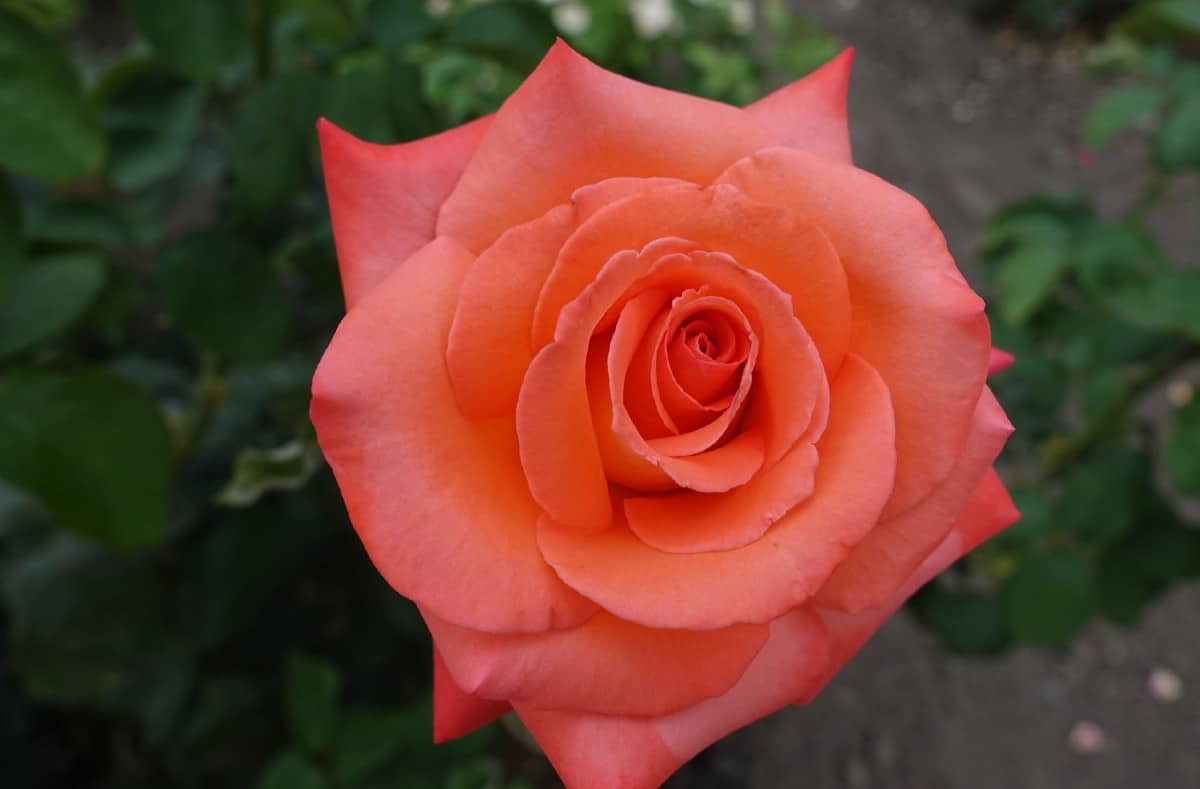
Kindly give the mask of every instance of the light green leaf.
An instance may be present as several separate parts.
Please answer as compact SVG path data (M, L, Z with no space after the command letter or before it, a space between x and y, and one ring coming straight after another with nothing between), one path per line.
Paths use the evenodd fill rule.
M386 762L403 745L407 719L404 713L358 707L349 711L343 718L337 734L333 762L334 774L339 782L349 784L363 779Z
M1158 164L1168 170L1193 169L1200 169L1200 91L1186 96L1167 112L1152 141L1155 158Z
M1171 480L1180 490L1191 495L1200 496L1200 397L1194 397L1191 401L1172 415L1165 447L1164 462Z
M1038 645L1058 647L1067 644L1087 623L1096 606L1093 573L1085 560L1079 553L1063 550L1048 554L1027 556L1017 571L1007 579L1003 591L1003 601L1008 625L1017 639Z
M1134 86L1111 91L1092 106L1084 123L1083 142L1089 149L1098 150L1119 135L1135 127L1151 115L1160 105L1162 98L1157 90L1144 86Z
M218 501L228 506L239 507L251 506L269 492L296 490L305 485L321 464L320 449L314 444L305 444L299 441L293 441L276 448L268 450L250 448L241 450L235 461L232 478L219 494Z
M1035 245L1020 247L1006 257L1001 265L997 278L999 293L998 309L1002 318L1012 325L1020 325L1030 318L1049 298L1068 267L1069 258L1064 249L1055 246Z

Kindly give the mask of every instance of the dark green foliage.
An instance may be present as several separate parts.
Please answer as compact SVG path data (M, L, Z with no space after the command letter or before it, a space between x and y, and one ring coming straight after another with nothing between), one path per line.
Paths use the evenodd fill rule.
M309 388L316 361L344 312L318 157L315 122L321 116L374 143L413 140L494 110L544 54L556 34L551 9L539 2L449 3L444 14L432 15L424 0L1 0L0 5L0 786L315 789L394 787L517 789L495 727L436 749L431 746L430 642L416 609L389 589L364 555L308 423ZM635 35L625 0L592 4L593 24L571 42L607 66L641 79L722 98L758 97L768 65L785 54L809 69L834 50L829 40L784 17L787 45L747 54L748 32L733 29L723 11L698 7L653 42ZM708 48L680 60L684 42Z

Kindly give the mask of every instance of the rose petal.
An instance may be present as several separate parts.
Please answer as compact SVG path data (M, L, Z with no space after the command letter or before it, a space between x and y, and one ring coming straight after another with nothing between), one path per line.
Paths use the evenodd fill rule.
M1019 519L1020 515L995 471L989 468L969 498L954 527L936 548L907 579L893 589L886 599L857 613L813 607L829 627L832 637L833 654L824 677L812 687L809 697L815 697L820 690L865 643L875 631L917 590L962 556Z
M577 188L613 177L672 177L707 184L734 160L778 141L742 109L638 83L599 68L559 41L517 91L504 103L457 186L446 201L438 218L437 233L451 235L479 253L505 230L534 218L567 199Z
M653 189L687 183L667 178L614 178L584 187L572 194L570 204L557 206L539 218L505 231L469 268L461 288L447 350L447 363L460 407L467 415L484 418L513 413L521 384L533 356L530 337L534 309L545 280L565 240L581 222L608 204Z
M719 630L702 631L647 629L600 611L579 627L536 634L487 634L445 623L432 616L426 619L458 685L483 698L503 699L541 709L580 710L609 715L665 715L726 692L737 682L767 639L768 629L765 625L738 625Z
M490 116L425 139L394 145L378 145L359 140L326 120L317 121L323 168L346 306L351 307L402 262L433 239L438 210L455 185L491 121Z
M901 515L882 521L850 554L835 571L817 597L820 605L854 612L875 605L886 598L904 579L909 577L952 528L966 502L996 458L1013 428L989 389L985 387L976 408L971 432L958 462L950 474L929 497Z
M414 255L352 309L340 325L314 376L311 416L322 449L336 477L352 521L370 557L383 576L397 590L448 621L486 631L537 631L580 624L596 607L566 587L542 561L535 543L534 524L541 511L530 497L520 465L512 418L473 423L458 412L445 370L443 351L459 283L473 256L450 239L438 239ZM447 567L456 570L453 582L447 581Z
M768 641L738 682L728 692L671 715L659 717L627 717L539 710L522 704L513 706L568 787L628 789L653 789L704 748L728 734L779 709L805 694L822 677L829 655L828 636L819 618L803 608L772 621Z
M988 367L988 376L993 375L1003 371L1012 365L1015 361L1014 355L1004 350L992 347L990 353Z
M563 249L541 293L534 318L533 345L539 348L551 339L561 310L593 281L605 261L623 249L639 249L661 237L687 238L702 249L726 253L740 264L758 272L793 300L793 310L810 334L830 375L835 372L850 341L851 317L846 275L830 242L816 226L789 211L755 202L729 186L704 189L678 187L655 190L610 204L582 224Z
M817 448L820 458L813 495L770 528L760 539L736 550L689 554L664 553L649 547L623 526L592 533L563 527L544 517L539 523L538 540L544 556L563 580L616 616L650 627L713 629L741 622L764 623L801 604L817 591L854 544L876 523L892 487L894 431L888 393L879 375L859 358L849 355L832 387L828 426Z
M966 285L947 249L942 234L925 209L915 199L878 178L856 168L789 149L778 148L757 153L733 166L719 181L734 184L753 199L784 206L819 226L833 243L850 279L854 326L853 350L879 370L891 392L897 420L897 480L886 516L898 515L924 498L950 473L963 447L986 374L991 335L980 298Z
M511 705L506 701L485 700L464 691L451 676L436 645L433 650L433 742L440 743L462 737L499 718L511 710Z
M786 146L829 159L849 164L852 160L850 135L847 119L847 96L855 50L849 48L807 76L791 83L748 106L745 110L774 132Z

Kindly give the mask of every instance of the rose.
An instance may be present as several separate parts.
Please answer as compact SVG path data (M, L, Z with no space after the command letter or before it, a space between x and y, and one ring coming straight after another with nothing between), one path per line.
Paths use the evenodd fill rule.
M638 84L599 69L560 43L495 115L428 139L397 146L372 146L322 122L323 161L348 312L314 376L312 418L356 529L377 568L396 590L417 603L434 637L435 740L457 737L513 708L570 787L651 787L722 735L785 705L809 700L890 613L923 582L1017 516L991 465L1012 428L984 382L993 352L983 306L956 268L937 226L914 198L851 165L844 104L851 53L743 110Z

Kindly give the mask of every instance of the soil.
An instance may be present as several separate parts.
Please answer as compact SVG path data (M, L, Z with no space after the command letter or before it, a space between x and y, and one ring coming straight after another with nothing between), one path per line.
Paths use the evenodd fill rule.
M1064 654L1022 649L992 660L971 659L944 654L905 612L890 621L813 704L780 712L714 745L668 783L668 789L778 788L833 789L1192 789L1200 786L1200 586L1179 587L1151 609L1138 627L1128 632L1097 622ZM1103 87L1082 73L1080 43L1036 44L1014 33L974 28L948 0L792 0L792 6L858 51L849 112L857 163L918 196L940 223L964 271L974 280L976 240L984 220L1003 203L1037 191L1087 191L1107 210L1118 210L1134 198L1142 174L1136 142L1124 142L1092 161L1078 148L1078 129L1087 107ZM1155 218L1173 251L1193 254L1199 242L1192 198L1190 214L1167 206ZM1151 673L1165 668L1181 681L1182 695L1173 701L1148 689Z

